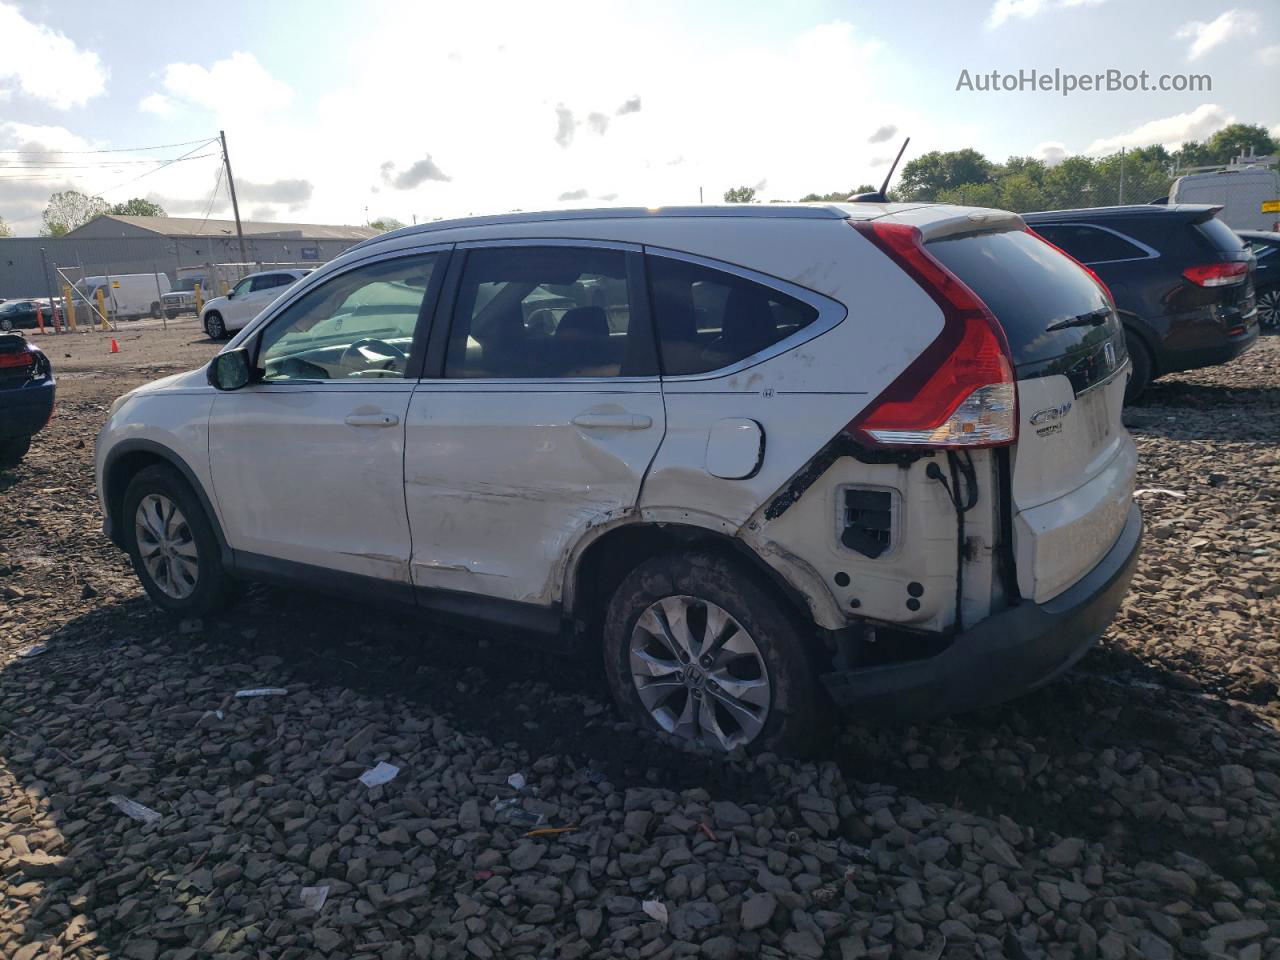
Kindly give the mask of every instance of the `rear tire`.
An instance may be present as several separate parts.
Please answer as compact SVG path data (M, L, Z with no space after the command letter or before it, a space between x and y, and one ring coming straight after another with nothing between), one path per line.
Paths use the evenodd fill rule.
M19 464L29 450L31 442L31 437L21 437L0 440L0 469L11 469Z
M139 471L126 488L119 520L134 570L150 598L162 609L179 616L196 616L209 613L224 606L230 595L231 581L222 566L220 546L212 525L198 498L183 477L170 466L154 465Z
M150 306L150 316L154 319L160 319L162 315L162 310L160 302L152 302Z
M218 312L214 311L206 315L204 324L206 332L211 339L216 340L223 339L226 335L226 329L225 324L221 316Z
M1153 362L1151 354L1144 342L1134 334L1126 331L1126 345L1132 368L1132 373L1125 391L1125 403L1130 404L1140 398L1150 384L1153 372Z
M0 331L7 332L11 331L13 328L13 322L7 317L0 318Z
M826 720L827 704L796 619L775 596L774 587L749 568L710 552L664 554L644 562L623 579L609 603L604 630L605 667L610 689L626 717L640 726L695 741L721 752L741 746L752 752L771 750L799 753L811 751Z

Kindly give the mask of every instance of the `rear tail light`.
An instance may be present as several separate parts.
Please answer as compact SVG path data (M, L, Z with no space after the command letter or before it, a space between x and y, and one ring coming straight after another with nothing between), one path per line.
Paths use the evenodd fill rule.
M1183 276L1192 283L1202 287L1216 287L1232 285L1244 282L1248 272L1248 264L1240 262L1225 262L1219 263L1189 267L1183 270Z
M1115 300L1108 286L1093 269L1073 256L1032 229L1028 226L1027 232L1075 263L1091 277L1095 283L1101 290L1109 304L1114 308Z
M0 353L0 369L6 370L25 369L33 369L36 365L36 355L30 351L24 349L12 352Z
M991 447L1013 443L1017 435L1016 396L1010 350L1003 330L982 299L924 249L919 230L908 225L864 220L852 226L903 269L940 307L945 318L942 332L844 431L862 443L880 447L919 446L946 448Z

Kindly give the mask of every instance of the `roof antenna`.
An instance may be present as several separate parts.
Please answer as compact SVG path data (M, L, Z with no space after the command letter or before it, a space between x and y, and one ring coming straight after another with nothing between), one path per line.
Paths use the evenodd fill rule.
M885 178L879 191L856 194L849 197L847 202L861 202L884 203L890 202L887 193L888 187L893 174L910 140L907 136Z

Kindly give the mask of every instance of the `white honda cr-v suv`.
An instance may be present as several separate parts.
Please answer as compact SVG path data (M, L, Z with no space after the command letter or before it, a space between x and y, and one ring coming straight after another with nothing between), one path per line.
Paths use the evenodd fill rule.
M127 552L153 601L178 615L214 610L234 578L273 578L529 631L597 648L622 711L637 722L718 747L793 747L811 739L828 705L921 716L999 701L1045 683L1079 658L1113 618L1135 567L1142 525L1131 495L1137 453L1120 420L1128 363L1109 293L1097 278L1005 211L866 203L565 211L431 223L370 239L303 279L244 329L206 368L148 384L117 400L98 439L96 465L106 533Z

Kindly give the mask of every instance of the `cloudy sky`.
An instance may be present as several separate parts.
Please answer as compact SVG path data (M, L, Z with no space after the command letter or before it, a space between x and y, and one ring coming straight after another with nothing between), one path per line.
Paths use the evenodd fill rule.
M335 2L103 3L97 0L0 0L0 214L19 235L34 235L48 194L65 188L100 194L112 202L146 195L175 215L226 217L230 208L216 147L199 143L226 130L243 218L358 224L387 214L403 220L572 205L690 203L740 184L757 186L762 199L788 199L880 180L903 135L913 137L907 155L971 146L998 160L1014 154L1057 155L1203 138L1234 119L1280 129L1280 8L1271 0L1241 6L1209 0L975 0L967 2L664 2ZM1082 75L1103 71L1209 74L1213 89L1194 92L984 92L956 89L961 74L1055 69Z

